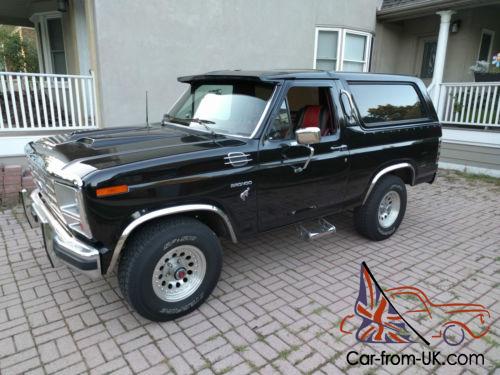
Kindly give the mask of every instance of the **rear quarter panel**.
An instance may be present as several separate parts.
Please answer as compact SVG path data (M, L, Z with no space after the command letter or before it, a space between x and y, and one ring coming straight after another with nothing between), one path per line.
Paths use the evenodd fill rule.
M360 123L354 126L350 126L345 129L349 146L351 162L351 169L346 196L346 207L361 205L365 194L372 179L379 171L388 166L402 162L409 162L415 170L415 183L432 182L437 171L438 153L441 134L441 127L434 109L423 84L419 79L409 82L416 88L427 111L427 119L411 122L404 122L374 127L367 127ZM349 85L344 80L343 85L349 91Z

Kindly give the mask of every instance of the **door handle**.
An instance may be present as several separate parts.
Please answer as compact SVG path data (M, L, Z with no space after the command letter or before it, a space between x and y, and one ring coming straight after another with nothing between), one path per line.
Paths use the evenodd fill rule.
M341 145L339 146L334 146L330 147L330 151L347 151L348 149L347 145Z

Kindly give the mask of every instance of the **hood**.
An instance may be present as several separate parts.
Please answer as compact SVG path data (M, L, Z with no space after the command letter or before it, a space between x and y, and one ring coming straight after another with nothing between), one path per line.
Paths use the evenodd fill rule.
M86 131L80 131L67 134L48 137L29 144L27 154L34 152L44 158L57 159L66 168L72 164L84 164L98 170L141 161L217 148L228 147L244 144L242 140L235 139L220 135L214 136L189 129L183 129L177 126L163 126L155 124L150 127L132 127L110 128L102 130Z

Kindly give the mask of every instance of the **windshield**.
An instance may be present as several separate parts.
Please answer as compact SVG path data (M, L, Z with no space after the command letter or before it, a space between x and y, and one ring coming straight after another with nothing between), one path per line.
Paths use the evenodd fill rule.
M273 92L274 85L246 81L244 82L229 82L193 84L190 91L183 96L167 116L168 121L199 129L208 130L217 133L229 134L250 137L258 123Z

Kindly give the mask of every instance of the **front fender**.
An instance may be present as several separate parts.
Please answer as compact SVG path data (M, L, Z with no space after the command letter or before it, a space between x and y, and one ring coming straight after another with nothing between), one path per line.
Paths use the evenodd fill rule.
M228 215L221 209L215 205L205 204L186 204L182 205L174 206L148 212L136 218L127 225L121 234L114 249L111 260L106 272L108 274L113 271L118 261L127 240L134 231L146 222L156 219L185 213L207 211L219 216L223 222L230 237L233 242L236 243L237 239L233 225Z

